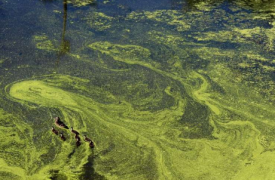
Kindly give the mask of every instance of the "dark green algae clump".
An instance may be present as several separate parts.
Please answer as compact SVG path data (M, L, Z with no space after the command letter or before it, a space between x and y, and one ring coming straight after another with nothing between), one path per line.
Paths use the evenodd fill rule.
M68 63L61 67L59 73L43 74L14 81L1 82L3 102L13 111L1 106L0 115L1 140L0 145L0 176L9 179L155 179L273 179L275 137L274 110L274 45L273 24L266 15L252 14L243 12L232 15L221 9L216 9L210 4L197 1L196 10L184 14L175 10L165 10L132 12L121 20L124 26L120 26L117 19L104 14L92 12L95 16L82 19L96 33L105 33L109 38L92 35L93 39L85 40L79 49L74 49L65 56ZM76 149L74 137L68 131L62 132L69 138L64 142L50 132L54 116L60 116L67 125L93 138L96 149L92 150L84 143ZM31 43L39 52L51 53L59 51L56 40L42 33L33 36ZM73 30L66 32L73 40L88 35L72 25ZM231 11L241 11L237 7ZM101 20L95 24L97 17ZM250 23L239 23L245 20Z

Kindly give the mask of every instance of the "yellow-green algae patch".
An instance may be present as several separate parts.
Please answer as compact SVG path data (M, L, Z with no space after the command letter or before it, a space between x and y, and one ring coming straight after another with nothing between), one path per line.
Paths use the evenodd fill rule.
M182 83L185 88L189 89L190 95L199 102L207 106L211 111L209 122L214 129L211 135L216 138L212 140L201 139L195 140L181 139L182 135L188 133L191 127L184 127L181 132L170 129L169 137L161 135L161 139L166 140L178 147L176 150L166 145L165 152L171 154L175 158L165 157L165 162L171 165L174 169L170 169L172 176L198 179L203 178L222 179L226 178L239 179L241 172L245 172L249 166L255 168L262 167L259 165L253 166L254 159L259 164L264 164L264 161L259 161L260 157L266 157L264 146L270 148L275 147L259 140L265 137L254 123L262 120L262 114L255 116L256 110L259 106L255 107L250 106L246 107L245 106L253 96L260 98L255 91L249 93L252 95L246 96L249 91L249 87L241 90L245 93L238 97L244 101L244 105L236 105L241 102L233 97L233 94L238 94L239 87L235 86L229 87L232 83L237 82L235 78L237 74L236 75L229 73L226 69L220 70L220 66L213 67L213 71L208 72L200 71L200 73L194 72L188 74L188 81L183 78L177 77L172 73L163 71L152 65L149 56L146 63L143 58L135 57L134 53L130 56L133 58L124 57L123 51L116 46L121 47L125 45L117 45L106 42L99 42L89 45L89 47L112 57L116 60L131 64L137 64L148 68L166 77L171 78ZM248 57L249 51L239 54L241 52L230 50L224 50L219 48L209 47L201 47L192 49L198 56L206 60L217 63L222 58L233 58L242 57L256 60L259 59L262 61L263 57L254 53ZM212 88L213 82L209 82L201 73L211 76L214 81L226 90L233 90L232 97L225 94L215 92ZM189 80L198 84L198 86L186 86ZM264 171L267 177L272 177L272 173L267 173L268 169ZM183 151L180 147L190 148L190 151ZM178 43L171 41L167 41L176 47ZM241 178L246 179L252 176L246 175ZM181 146L179 142L183 142L185 146ZM271 112L270 117L275 117ZM269 119L268 123L274 124ZM222 81L225 77L228 81ZM196 128L192 128L192 131L196 131ZM164 40L159 43L166 43ZM262 173L259 177L265 176ZM241 65L240 66L247 67L247 65ZM175 137L173 142L171 137ZM234 77L229 80L228 77ZM215 72L212 76L211 72ZM182 161L179 157L183 157ZM269 163L274 164L270 160ZM209 172L216 172L212 174Z
M163 71L151 65L150 51L140 46L114 44L107 42L99 42L90 44L90 48L112 57L116 60L132 65L138 65L149 69L161 75L171 83L180 82L180 87L188 89L189 94L181 92L179 88L170 86L162 87L158 94L152 94L143 99L138 99L138 104L143 105L148 101L159 100L164 93L174 99L174 105L155 111L140 110L134 106L133 102L109 92L102 93L103 89L93 86L89 80L68 76L59 75L42 77L36 80L19 81L7 87L9 95L14 101L32 103L42 106L59 109L64 122L81 132L87 133L95 141L96 147L92 153L86 143L76 150L74 144L74 139L65 132L69 140L63 143L49 131L39 135L48 140L48 144L39 145L43 150L33 150L36 160L43 154L47 154L50 149L54 149L52 161L43 162L43 167L27 168L25 166L13 165L22 169L22 173L13 175L37 179L50 178L54 170L58 170L58 176L73 179L80 178L83 170L90 157L94 157L92 167L99 174L109 179L197 179L225 179L229 176L231 179L248 178L252 176L246 171L258 169L264 165L270 153L263 150L270 149L275 146L268 143L270 136L266 136L265 140L261 140L263 136L254 124L262 119L253 109L253 106L261 106L260 102L249 106L249 99L259 100L257 96L252 97L254 92L249 96L237 92L240 87L246 92L250 89L243 87L229 86L233 83L220 77L234 77L233 73L223 66L215 66L209 75L226 89L226 93L235 94L246 103L238 105L233 96L225 95L212 91L212 85L204 76L202 71L189 73L187 81L169 72ZM181 119L187 114L193 113L199 115L203 109L187 109L188 103L195 104L198 108L200 103L210 110L209 117L209 123L213 128L211 134L212 138L188 138L188 135L200 129L199 124L180 123ZM127 85L126 81L122 86L128 88L132 93L134 89L145 89L150 84ZM92 94L100 93L112 100L107 103L99 102ZM266 165L263 172L268 177L273 177ZM50 127L54 123L51 116L46 124ZM3 162L5 172L9 172L9 165ZM263 112L268 110L272 114L271 107L262 107ZM217 49L217 53L212 55L213 58L222 56ZM191 80L195 85L185 86ZM269 118L265 124L273 125ZM69 87L75 87L73 91L68 91ZM209 49L201 49L198 54L203 52ZM270 166L275 164L269 160ZM194 120L200 116L193 116ZM258 174L262 178L264 174ZM135 96L139 96L138 92ZM253 164L254 160L257 164Z
M81 176L83 167L87 162L88 158L92 153L89 149L88 145L83 144L82 146L76 150L75 144L73 136L71 138L69 132L62 131L67 138L67 141L63 143L59 138L51 133L49 129L47 131L37 132L35 136L39 136L44 142L36 142L35 144L29 139L30 143L21 138L20 140L26 144L31 143L32 150L21 153L22 157L17 159L18 163L24 163L27 165L21 166L16 165L21 168L21 174L18 174L24 179L50 179L53 177L60 177L72 179L77 179ZM18 83L13 85L10 90L10 94L17 99L26 101L40 105L50 107L63 107L66 105L74 110L77 105L75 101L71 99L69 94L60 89L45 85L42 81L26 81L26 83ZM50 128L53 124L52 116L46 124ZM80 124L78 127L77 122L69 124L81 130ZM32 133L28 133L31 139L34 134ZM29 126L27 127L32 131L38 131L30 129L33 127ZM29 156L33 159L23 159ZM72 153L75 157L70 157ZM8 169L8 166L2 169ZM66 113L63 114L66 118ZM8 173L8 170L4 171Z
M108 29L111 28L112 24L111 23L114 18L105 14L101 12L91 12L88 17L86 17L84 18L90 26L92 28L98 31L103 31Z
M0 67L2 67L3 63L9 61L9 58L5 57L3 58L1 58L0 61Z
M59 175L73 179L81 176L74 169L81 170L92 154L98 157L93 160L94 167L97 172L109 179L173 179L177 178L196 179L204 178L221 179L228 177L234 179L250 177L250 175L245 176L242 172L246 172L249 167L253 170L263 166L253 166L253 161L257 161L257 164L267 163L260 160L267 155L260 141L261 133L251 121L253 114L242 114L242 118L233 115L232 123L222 119L227 116L228 110L238 113L241 112L229 101L212 98L211 85L201 74L194 72L189 74L190 80L197 82L197 86L189 87L193 99L207 106L211 111L209 122L214 129L212 133L213 139L204 138L194 139L185 138L185 134L196 131L197 126L180 125L179 121L185 114L190 113L185 111L189 98L185 99L186 94L181 94L178 90L171 87L166 87L163 92L175 99L175 104L171 107L152 112L139 110L133 107L131 102L123 100L119 103L115 94L109 94L112 103L101 103L89 96L89 89L93 89L88 80L67 76L60 75L44 77L37 80L27 80L12 84L9 91L10 96L16 101L34 103L38 105L60 109L65 122L69 125L82 132L86 132L94 139L96 146L94 154L84 145L77 149L70 158L66 158L74 149L73 138L63 144L58 140L52 140L55 146L59 151L54 152L56 157L49 163L31 175L39 179L46 175L50 176L51 169L60 169ZM93 44L89 47L111 56L116 60L131 64L138 64L161 74L166 78L181 82L184 80L162 71L145 62L141 63L144 59L133 56L146 51L142 48L122 45L114 45L109 43L102 44ZM66 87L76 83L75 92L67 92ZM128 48L132 54L122 54L124 48ZM87 91L88 95L80 95L83 90ZM92 93L99 93L100 89L94 89ZM44 136L52 137L51 132ZM52 119L49 119L49 127L52 123ZM64 159L70 162L64 163ZM268 169L263 172L268 172Z
M93 43L88 46L99 58L103 66L106 55L109 62L127 64L127 70L114 71L107 66L102 67L104 73L92 74L89 80L65 75L44 76L39 78L19 81L7 86L7 96L12 100L33 109L45 108L54 109L66 124L89 136L95 141L96 147L94 151L90 151L87 144L75 149L74 140L67 131L63 131L69 140L63 143L48 130L44 131L37 130L34 125L21 123L22 118L9 116L3 112L0 117L11 117L19 132L4 140L0 147L7 147L14 142L18 145L27 144L26 152L18 151L16 161L8 154L15 149L7 149L0 162L3 175L19 179L83 179L83 173L95 171L97 177L112 179L273 179L273 153L275 148L274 137L274 97L275 84L272 78L274 59L268 52L273 51L273 28L269 29L260 28L226 27L229 29L218 31L207 30L208 25L215 22L223 12L217 13L215 19L211 20L209 14L194 12L184 15L177 11L164 11L146 12L133 12L128 15L126 20L142 21L147 20L154 22L153 24L162 23L176 28L174 33L163 33L154 29L145 34L148 41L161 48L166 45L171 52L165 68L153 56L155 48L143 46L138 42L134 45L120 42L116 44L102 40ZM87 20L93 29L103 31L111 29L113 18L99 13ZM187 38L175 32L192 30L196 27L206 29L202 34L189 34ZM211 7L205 2L199 2L194 5L197 9L209 11ZM206 62L207 66L198 70L187 67L199 62ZM43 125L51 127L53 120L50 112ZM3 131L7 134L17 130L3 126ZM38 42L46 41L47 37L42 36L36 38ZM41 127L41 120L35 119L36 124ZM21 136L25 131L29 132L30 136ZM240 20L230 17L225 17L231 21ZM43 142L36 142L37 137L42 138ZM98 83L99 76L102 76L102 81ZM246 17L238 16L241 21ZM16 173L10 169L17 169Z
M48 106L57 107L62 110L65 122L70 124L80 131L88 132L93 135L96 145L95 153L100 157L94 160L94 164L97 171L103 174L110 179L120 178L127 179L132 179L136 177L143 179L151 178L156 179L172 179L175 177L199 177L210 170L206 169L200 173L191 170L192 168L207 167L203 162L209 162L215 156L216 161L206 165L209 167L215 166L215 163L221 163L225 157L219 156L219 151L211 151L212 147L210 140L198 140L190 141L179 138L178 137L182 130L174 125L184 113L185 100L175 95L178 103L173 107L155 112L148 112L138 111L132 108L129 103L121 104L110 104L108 105L100 104L87 97L65 91L46 83L47 79L43 80L32 80L19 82L12 85L9 92L11 97L44 106ZM39 174L46 174L52 168L59 169L58 167L64 166L62 172L69 177L74 175L73 170L67 165L62 162L62 158L68 159L64 156L70 153L73 147L72 143L63 143L56 141L55 146L61 146L61 151L56 153L56 158L50 163L40 170ZM76 151L76 159L84 161L89 155L89 151L80 156ZM149 168L151 171L147 173L138 173L135 169ZM77 119L68 116L71 111L80 115L81 119ZM191 166L189 161L185 160L193 154L195 160ZM79 168L84 164L75 165L74 158L69 159L70 164ZM223 149L223 143L215 140L213 144ZM112 167L112 175L109 174L109 170L106 169L106 165ZM64 85L67 78L60 77L63 81L59 82ZM136 117L144 118L141 122L137 121ZM101 153L101 151L105 151L110 148L108 153ZM166 92L172 96L168 88ZM201 154L201 156L194 154L194 152ZM58 77L53 77L57 81ZM124 112L124 116L119 115ZM184 150L187 146L189 150ZM127 165L131 163L131 168Z
M168 10L156 10L158 11L148 12L150 11L139 12L135 12L135 11L131 13L127 16L127 19L141 20L146 19L164 23L164 22L168 24L176 27L177 31L185 31L190 29L190 22L186 21L184 16L180 13L178 11Z
M57 105L77 106L77 103L69 96L63 91L59 89L57 89L53 87L49 87L42 82L38 81L25 81L24 84L20 83L18 83L14 85L10 88L10 93L14 98L21 99L35 103L47 106L59 106Z
M67 3L70 3L77 7L80 7L89 5L95 3L95 0L68 0Z
M155 114L148 112L140 112L133 109L128 103L122 104L110 104L108 105L100 104L87 97L67 92L49 85L43 81L37 81L31 80L16 83L10 87L10 95L14 98L45 106L57 107L61 109L66 121L71 124L80 131L88 132L93 135L96 143L96 153L101 157L95 160L95 164L96 170L111 179L117 177L129 179L129 178L138 177L142 179L147 179L143 176L161 177L159 178L168 177L172 178L169 168L163 162L163 152L162 148L159 144L158 136L170 130L160 126L155 127L154 123L157 119L159 123L172 123L173 118L181 116L184 104L181 99L171 110L165 109ZM138 169L144 168L150 168L152 172L144 174L134 173L126 173ZM69 110L79 114L82 119L73 119L67 115ZM62 146L62 154L66 154L71 148L65 142ZM113 173L118 175L108 175L108 170L107 172L105 166L111 166ZM43 171L53 166L57 168L58 161L55 160L51 165L45 167ZM140 123L136 120L129 118L133 116L145 118ZM109 146L113 146L108 154L99 152L107 150ZM125 117L122 118L118 115L124 111ZM86 153L81 157L85 160ZM133 164L130 170L128 164ZM151 128L150 133L148 131L150 126ZM64 158L64 156L56 154L60 156ZM66 174L70 172L67 170ZM150 164L151 159L153 160Z
M118 60L125 60L132 61L130 60L137 61L145 61L149 60L150 55L150 51L147 49L143 47L136 45L127 45L113 44L109 42L105 41L106 42L97 42L90 45L88 46L93 49L109 55Z
M151 40L162 44L162 43L170 46L181 45L187 43L185 40L185 39L178 35L174 35L164 34L160 31L155 31L155 30L153 31L149 31L148 34L151 38Z
M29 174L39 168L39 156L43 154L45 150L38 150L34 145L32 140L33 136L33 130L29 125L25 123L20 121L19 117L6 113L4 110L0 109L0 118L1 140L0 147L1 145L0 160L0 168L1 166L0 173L1 177L8 179L38 179ZM46 175L40 175L41 179L46 179Z
M46 35L42 34L43 35L37 35L33 36L33 42L34 42L37 49L39 49L47 51L57 51L58 49L54 46L53 42L49 39L48 38Z
M233 72L224 66L215 65L214 70L207 73L212 77L220 77L214 80L225 88L226 92L226 96L219 94L213 94L208 97L208 101L226 112L227 111L247 119L242 122L244 126L246 123L246 130L250 126L251 130L253 129L254 133L249 130L247 136L255 135L255 139L249 142L249 140L244 137L243 143L238 145L244 146L247 142L251 143L247 149L242 152L242 156L243 164L239 171L233 179L272 179L272 175L274 172L268 167L274 166L274 162L266 159L268 158L272 159L273 155L269 151L274 148L273 138L273 134L270 129L274 129L274 125L273 120L274 114L272 106L265 102L265 98L260 95L257 89L250 87L248 87L244 84L237 81L234 82L226 77L234 77ZM221 131L223 128L218 128L221 124L223 126L233 124L233 123L218 123L217 129L217 134L222 135ZM237 143L236 138L240 135L236 134L232 140L228 141L226 137L226 141L230 142L230 147ZM225 122L232 121L232 118L228 118L225 113L221 120ZM240 124L235 121L235 124L230 131L236 131L236 129L240 128ZM253 173L257 170L257 174ZM262 169L260 171L255 169ZM259 128L259 131L255 128Z
M2 67L2 65L5 60L6 59L0 59L0 67Z

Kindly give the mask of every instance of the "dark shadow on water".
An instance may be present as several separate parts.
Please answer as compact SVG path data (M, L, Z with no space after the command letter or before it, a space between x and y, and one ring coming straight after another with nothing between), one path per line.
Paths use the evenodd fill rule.
M53 180L67 180L68 179L66 175L59 173L59 170L51 170L50 172L51 176L50 179Z
M79 179L82 180L105 180L107 179L103 176L95 172L95 170L93 166L94 164L94 158L93 154L88 157L88 162L84 165L83 170L84 171L82 175L81 175Z
M228 42L230 41L225 42L211 41L205 41L206 44L208 44L208 46L217 48L226 49L238 49L240 46L240 44L236 43Z
M211 138L211 136L213 129L211 125L209 123L209 116L210 112L208 108L206 106L199 103L191 99L187 102L184 115L182 117L180 122L186 126L193 130L187 133L183 133L182 132L181 137L193 139L204 138Z
M43 3L51 3L57 1L55 0L42 0Z
M69 157L70 159L75 152L75 148L68 156L68 159Z
M95 170L93 166L94 164L94 158L93 153L88 157L88 161L83 167L83 172L79 177L78 179L81 180L105 180L107 179L103 176L95 172ZM51 169L49 173L51 174L50 180L66 180L69 178L64 174L62 173L58 170ZM69 154L69 158L74 154L75 150L73 152Z

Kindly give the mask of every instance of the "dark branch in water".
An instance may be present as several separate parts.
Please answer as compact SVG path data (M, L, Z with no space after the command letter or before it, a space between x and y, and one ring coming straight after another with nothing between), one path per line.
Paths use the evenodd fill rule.
M63 0L63 28L62 33L61 44L59 49L58 56L56 63L57 67L58 66L61 58L63 56L68 52L70 51L70 43L69 41L65 39L66 30L67 20L67 8L68 10L67 0Z

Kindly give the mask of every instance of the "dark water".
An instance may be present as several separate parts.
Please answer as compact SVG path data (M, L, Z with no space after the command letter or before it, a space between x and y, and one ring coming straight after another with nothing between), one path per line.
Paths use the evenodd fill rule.
M273 179L275 126L274 115L275 90L274 11L275 4L271 1L235 0L228 1L174 0L145 1L109 0L102 1L76 0L43 0L38 1L0 0L0 179L61 179L193 179ZM53 120L58 115L67 126L72 127L80 133L81 145L77 148L74 136L69 130L56 127ZM50 130L52 126L67 138L64 142ZM93 149L84 140L83 134L92 139L95 145Z

